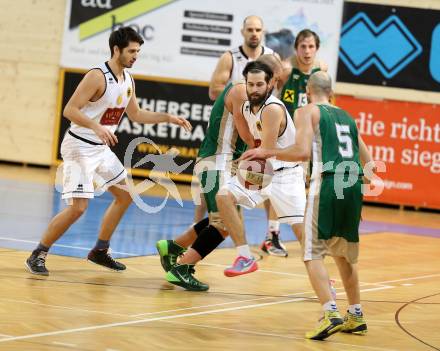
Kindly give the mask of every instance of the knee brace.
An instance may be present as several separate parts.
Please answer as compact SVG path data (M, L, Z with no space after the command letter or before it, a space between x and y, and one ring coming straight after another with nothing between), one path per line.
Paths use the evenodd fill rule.
M209 218L207 217L197 223L193 225L193 227L195 231L197 236L199 236L203 229L209 225Z
M214 226L210 225L203 229L191 247L198 252L202 259L205 257L221 244L225 240L221 234Z

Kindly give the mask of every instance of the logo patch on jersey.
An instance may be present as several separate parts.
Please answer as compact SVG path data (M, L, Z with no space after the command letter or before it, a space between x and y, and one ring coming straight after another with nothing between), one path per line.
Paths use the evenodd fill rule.
M296 79L294 80L299 79L299 75L295 74L293 75L293 79Z
M100 122L101 125L118 125L121 118L125 110L125 108L108 108L101 117Z
M114 79L111 77L109 77L109 83L112 84L114 83Z
M128 87L127 92L127 98L130 98L132 94L132 88L130 87Z
M286 89L283 96L283 100L287 102L293 103L294 101L294 90L290 89Z
M119 95L116 102L118 106L119 105L122 104L123 99L122 95Z
M258 131L262 132L262 126L261 121L257 120L259 121L256 121L256 126Z

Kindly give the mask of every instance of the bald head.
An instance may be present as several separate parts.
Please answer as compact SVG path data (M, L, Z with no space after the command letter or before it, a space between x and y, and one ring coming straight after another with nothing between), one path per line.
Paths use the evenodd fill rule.
M273 72L275 78L279 78L282 72L282 64L281 62L275 55L271 54L264 54L259 57L256 61L264 64L268 66Z
M255 15L251 15L246 17L245 18L243 21L243 29L248 25L257 25L261 27L263 27L263 21L261 17Z
M332 81L330 76L327 72L319 71L312 74L308 80L307 86L311 95L317 95L329 97L332 92Z

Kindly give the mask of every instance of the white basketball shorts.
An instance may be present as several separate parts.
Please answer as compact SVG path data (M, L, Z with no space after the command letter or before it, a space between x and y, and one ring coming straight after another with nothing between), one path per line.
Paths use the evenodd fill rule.
M305 187L303 175L303 170L301 166L291 168L286 168L275 173L270 184L261 190L250 190L244 187L235 176L220 189L219 193L229 191L235 198L238 205L251 209L256 207L267 199L269 199L277 215L280 222L291 224L303 223L306 200Z
M68 133L67 132L61 145L61 153L63 160L63 185L62 198L68 200L74 198L93 198L95 194L95 188L94 184L96 184L96 190L104 190L111 186L121 182L127 175L125 168L111 149L106 145L93 145L78 139Z

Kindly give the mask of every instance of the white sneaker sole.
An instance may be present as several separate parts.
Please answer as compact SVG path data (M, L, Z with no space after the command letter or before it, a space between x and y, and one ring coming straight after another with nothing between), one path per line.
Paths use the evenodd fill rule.
M120 273L124 272L127 269L121 270L115 270L110 268L96 263L88 259L86 259L87 261L88 262L94 265L101 267L106 270L113 272Z

